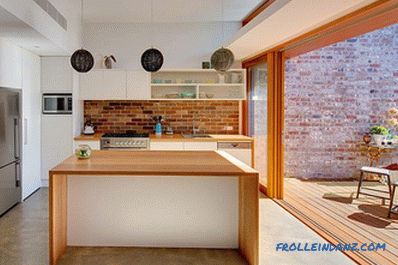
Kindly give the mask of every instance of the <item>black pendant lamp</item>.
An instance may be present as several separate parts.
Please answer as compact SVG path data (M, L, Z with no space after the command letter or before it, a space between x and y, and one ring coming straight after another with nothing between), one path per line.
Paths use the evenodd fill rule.
M233 65L234 59L234 55L232 51L223 47L219 48L221 49L218 49L212 54L211 59L211 64L215 70L221 74L225 74L231 67ZM222 26L222 32L223 42L225 38L224 25L224 4L223 0L221 0Z
M141 63L143 68L148 72L156 72L160 70L163 64L164 60L162 53L157 49L151 47L144 52L141 57ZM153 29L153 0L151 0L151 29ZM153 36L153 33L150 35Z
M146 71L151 72L157 72L162 67L164 59L162 54L159 50L154 48L149 48L151 49L147 49L142 55L141 58L141 62L142 66Z
M227 72L231 67L234 61L234 55L231 50L230 50L223 47L214 52L211 57L211 64L217 72L223 73Z
M93 68L94 64L94 58L90 52L84 49L79 49L74 52L70 59L72 67L78 72L81 73L86 73L90 71Z
M88 51L82 48L80 49L75 51L72 55L70 61L72 66L77 72L82 73L86 73L90 71L93 68L94 64L94 58L92 54ZM83 27L83 0L81 0L81 24Z

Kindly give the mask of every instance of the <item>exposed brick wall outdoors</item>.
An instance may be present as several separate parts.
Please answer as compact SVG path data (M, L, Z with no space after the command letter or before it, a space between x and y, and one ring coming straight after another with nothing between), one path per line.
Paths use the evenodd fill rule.
M201 133L228 134L235 134L239 133L239 101L84 101L84 116L86 121L91 120L96 127L98 132L124 132L128 131L145 132L154 132L155 123L151 116L160 115L165 118L164 127L171 126L175 133L192 133L192 126L194 121L195 128L199 128ZM224 126L232 126L234 130L230 131L224 130Z
M367 160L359 151L359 144L362 140L363 134L374 124L384 124L385 113L390 106L398 107L398 24L373 32L290 59L286 62L285 105L285 175L301 178L349 178L357 174L360 167L368 164ZM390 163L392 159L387 159L383 163Z

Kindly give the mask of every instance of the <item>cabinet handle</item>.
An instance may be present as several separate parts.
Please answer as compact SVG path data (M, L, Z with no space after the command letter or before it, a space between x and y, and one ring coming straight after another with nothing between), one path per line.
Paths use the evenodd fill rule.
M28 143L28 123L27 118L24 118L24 123L23 127L24 135L24 145L27 145Z

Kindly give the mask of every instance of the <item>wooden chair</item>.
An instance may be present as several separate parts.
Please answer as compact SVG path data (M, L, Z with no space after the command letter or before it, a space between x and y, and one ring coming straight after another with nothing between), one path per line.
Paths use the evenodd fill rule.
M398 206L394 206L394 198L397 185L398 187L398 182L396 181L392 183L392 192L390 200L388 216L389 219L391 217L391 213L393 213L397 214L396 208L397 210Z
M359 194L370 196L382 199L382 204L384 205L385 204L385 200L390 200L392 191L391 185L390 172L389 170L383 168L373 167L368 167L366 166L361 168L361 171L357 190L357 194L356 198L359 198ZM388 191L384 191L377 189L366 187L362 187L363 179L365 174L372 174L380 177L380 178L384 176L387 180ZM389 196L382 196L365 192L361 191L362 190L368 190L373 191L379 193L386 194Z
M384 205L386 200L390 200L389 207L389 211L388 216L390 219L391 213L395 213L393 208L397 208L393 206L395 191L395 189L398 184L398 180L397 171L392 171L384 168L372 167L362 167L361 170L359 181L358 185L356 198L359 198L359 194L370 196L382 199L382 204ZM384 176L386 178L387 182L388 191L385 191L377 189L366 187L362 187L363 179L365 174L371 174L379 176L380 178ZM375 194L364 192L361 190L368 190L373 191L378 193L387 194L387 196L383 196Z

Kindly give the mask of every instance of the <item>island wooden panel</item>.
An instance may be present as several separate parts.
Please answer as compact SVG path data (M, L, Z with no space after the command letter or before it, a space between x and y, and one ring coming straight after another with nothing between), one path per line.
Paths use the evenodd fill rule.
M65 252L67 244L67 175L57 175L55 176L50 176L49 183L49 244L50 264L56 264L60 256Z
M224 152L198 151L164 151L160 152L152 151L132 151L126 152L94 151L90 160L79 160L72 156L50 171L49 193L49 221L50 265L56 265L59 259L65 252L67 245L67 178L76 175L124 176L128 177L147 176L212 176L239 177L239 245L240 251L250 265L259 265L259 197L258 193L259 181L258 172Z
M142 175L157 176L161 175L170 176L182 176L186 175L195 176L237 176L256 175L257 171L246 171L237 166L233 163L226 159L217 152L213 151L93 151L92 156L89 160L80 160L73 156L68 158L50 171L50 174L87 175Z
M245 257L249 264L258 264L259 258L259 206L259 180L258 176L251 176L249 177L240 177L239 182L239 245L240 251L244 257Z

